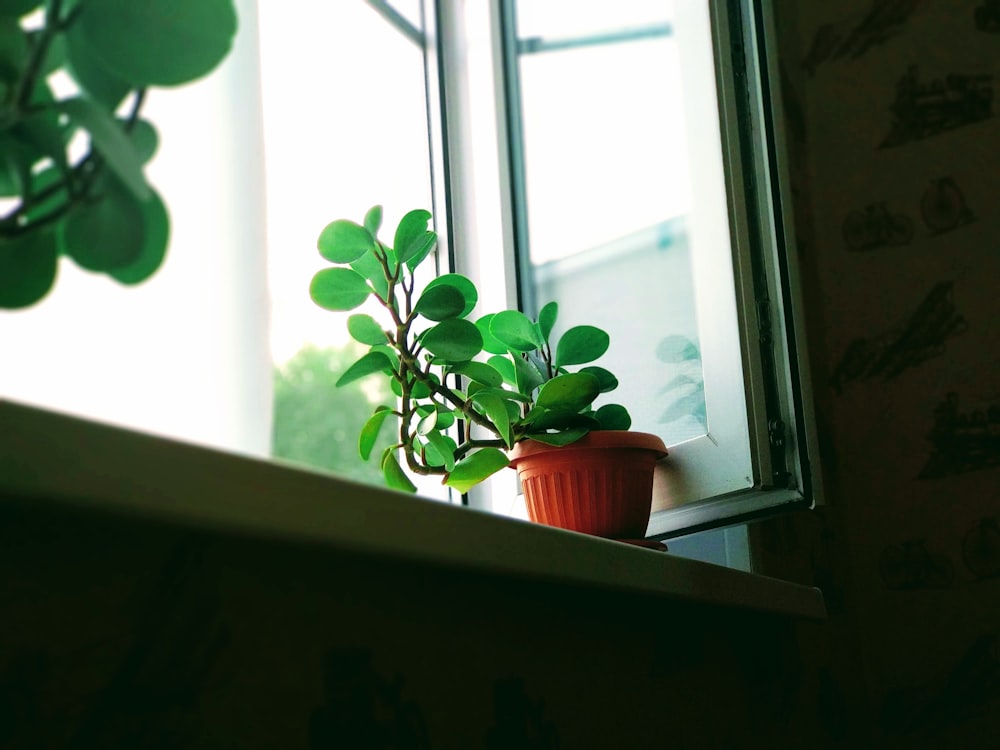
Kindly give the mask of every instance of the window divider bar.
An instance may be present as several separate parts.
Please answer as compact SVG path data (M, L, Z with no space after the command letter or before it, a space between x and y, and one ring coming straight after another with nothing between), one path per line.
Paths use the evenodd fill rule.
M668 37L673 35L673 26L669 23L664 23L624 29L608 32L571 37L559 38L529 37L517 39L517 54L533 54L577 48L629 42L643 39Z

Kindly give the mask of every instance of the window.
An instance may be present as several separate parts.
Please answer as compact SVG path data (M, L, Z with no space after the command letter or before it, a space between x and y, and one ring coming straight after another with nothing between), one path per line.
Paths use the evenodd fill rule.
M799 396L805 380L791 323L796 270L785 255L780 193L780 144L769 126L772 100L763 43L770 22L757 2L622 2L584 6L538 0L505 0L487 5L457 0L437 3L430 14L438 31L430 57L436 60L444 105L431 111L445 137L446 180L438 186L438 206L446 205L454 268L490 288L484 311L516 303L529 312L556 298L565 324L594 323L612 332L612 349L605 359L623 382L616 396L633 412L634 428L661 434L672 452L658 479L650 535L669 537L741 521L782 506L811 503L807 419ZM471 504L517 515L509 500L515 493L509 477L470 495Z

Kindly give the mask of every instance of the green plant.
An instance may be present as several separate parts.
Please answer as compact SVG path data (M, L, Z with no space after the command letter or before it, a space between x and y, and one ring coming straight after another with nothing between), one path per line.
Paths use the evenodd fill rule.
M164 260L170 223L164 203L147 182L143 170L159 143L155 128L139 116L149 86L176 86L207 74L228 54L238 23L231 0L0 0L0 308L19 308L33 304L46 295L55 281L58 258L64 254L86 270L105 273L122 284L135 284L151 276ZM52 81L72 93L57 96Z
M555 303L544 305L535 321L515 309L483 315L473 322L468 319L478 301L478 290L468 278L454 273L436 277L418 293L414 273L435 247L437 234L427 229L431 214L424 210L412 210L400 220L390 247L377 238L383 212L377 205L367 213L362 224L340 219L325 226L317 241L320 254L336 266L318 271L311 282L310 295L319 306L332 311L352 311L371 299L383 309L387 326L366 313L356 313L346 319L350 336L371 348L339 377L338 386L378 373L389 378L397 403L379 406L360 432L359 453L367 461L380 430L391 415L398 418L398 440L382 452L381 467L388 486L414 492L415 487L396 457L400 449L410 471L422 475L442 475L446 484L463 492L510 463L504 451L526 437L553 445L567 445L595 429L629 429L632 420L623 406L611 403L594 410L596 397L617 388L618 380L609 370L590 364L604 354L610 344L607 332L592 326L572 326L556 341L551 340L558 309ZM447 432L456 426L458 440ZM568 367L589 365L573 373Z

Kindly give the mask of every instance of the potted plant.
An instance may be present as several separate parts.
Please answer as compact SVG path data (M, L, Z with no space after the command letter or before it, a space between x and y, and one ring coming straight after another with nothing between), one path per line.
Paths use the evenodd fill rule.
M416 489L396 455L400 453L409 471L419 475L442 475L444 483L462 493L508 465L518 469L530 518L538 522L612 538L642 538L649 519L654 464L667 453L660 438L629 430L632 420L623 405L607 404L595 408L596 398L617 388L619 380L605 368L592 364L608 350L609 334L591 325L574 326L553 341L558 308L554 302L543 306L536 321L515 309L468 319L478 301L478 291L471 280L456 273L436 277L418 292L414 274L435 247L438 235L427 227L432 214L422 209L407 213L396 228L391 246L377 239L383 211L376 205L360 223L340 219L325 226L318 239L319 253L334 266L316 272L309 291L317 305L332 311L351 311L372 300L381 310L383 322L362 311L347 317L347 328L352 338L371 348L338 379L339 386L376 373L389 378L397 403L380 405L361 430L358 453L368 461L378 433L390 416L398 419L398 440L379 457L389 487L412 492Z
M145 179L144 166L156 150L158 139L154 127L140 115L149 87L179 85L208 74L229 53L238 23L233 0L1 0L0 5L0 310L31 306L47 294L55 281L59 256L67 256L85 270L104 273L123 284L137 284L152 275L162 263L168 243L169 221L165 204Z

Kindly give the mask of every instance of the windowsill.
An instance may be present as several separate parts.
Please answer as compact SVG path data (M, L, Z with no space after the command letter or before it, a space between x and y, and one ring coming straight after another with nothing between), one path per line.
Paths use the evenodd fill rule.
M280 537L324 544L350 551L506 575L528 577L818 619L826 616L820 590L571 532L541 526L341 480L333 476L164 439L0 400L0 503L7 497L55 501L76 507L116 511L258 536Z

